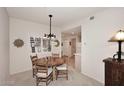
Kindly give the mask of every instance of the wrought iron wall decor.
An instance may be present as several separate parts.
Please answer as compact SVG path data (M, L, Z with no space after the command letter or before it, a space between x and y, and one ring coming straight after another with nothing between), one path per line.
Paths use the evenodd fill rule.
M18 48L23 46L24 45L24 41L20 39L16 39L13 44L15 45L13 46L16 46Z
M57 44L53 46L58 47L59 47L60 43L59 40L55 40L53 41Z

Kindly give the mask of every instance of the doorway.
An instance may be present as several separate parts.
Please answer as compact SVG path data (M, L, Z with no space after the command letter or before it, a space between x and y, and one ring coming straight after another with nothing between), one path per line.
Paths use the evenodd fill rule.
M60 55L65 55L69 57L69 66L70 66L80 72L81 72L81 57L80 59L81 55L80 57L81 53L81 26L77 27L76 27L72 29L66 30L68 31L63 31L62 34L62 54Z
M76 52L76 38L72 38L71 41L71 57L73 57Z

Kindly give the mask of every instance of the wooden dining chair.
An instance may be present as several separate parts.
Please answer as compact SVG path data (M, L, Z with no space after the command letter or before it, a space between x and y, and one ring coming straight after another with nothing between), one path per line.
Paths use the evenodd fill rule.
M59 57L59 54L55 53L52 53L52 57Z
M38 63L40 63L40 64L36 64L37 73L36 76L36 85L38 86L40 82L45 82L47 86L53 79L53 74L52 67L48 67L48 60L45 58L41 58L43 59L38 60Z
M37 54L33 56L31 54L30 57L32 64L32 69L33 77L35 77L36 73L36 65L38 58Z
M57 61L64 61L64 63L62 65L56 66L56 81L58 77L59 78L65 77L68 81L68 60L69 60L67 56L63 56L63 57L58 59Z

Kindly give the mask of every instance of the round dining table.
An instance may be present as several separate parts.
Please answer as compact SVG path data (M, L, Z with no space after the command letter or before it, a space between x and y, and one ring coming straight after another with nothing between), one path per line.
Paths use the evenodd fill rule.
M48 63L48 67L57 66L64 64L64 59L60 57L52 57L49 59L50 58L47 59L48 61L47 65ZM44 60L46 59L40 58L39 58L37 62L37 65L43 64L42 65L44 64Z

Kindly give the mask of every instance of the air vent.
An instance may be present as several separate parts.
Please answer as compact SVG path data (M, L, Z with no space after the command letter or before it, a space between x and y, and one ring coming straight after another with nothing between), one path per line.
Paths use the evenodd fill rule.
M92 16L88 19L93 20L94 20L94 16Z

